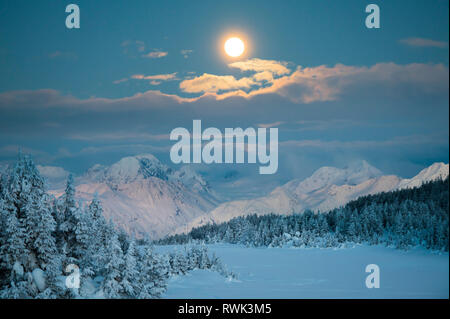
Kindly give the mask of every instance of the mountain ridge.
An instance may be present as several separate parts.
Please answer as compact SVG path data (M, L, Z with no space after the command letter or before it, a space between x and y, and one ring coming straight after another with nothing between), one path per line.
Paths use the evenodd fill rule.
M261 215L273 213L283 215L298 213L308 210L324 212L343 205L350 201L362 196L399 189L419 186L424 182L448 176L448 164L436 163L422 170L414 177L406 179L393 175L386 175L365 161L354 162L343 168L327 166L317 169L310 177L303 179L295 179L275 188L267 195L249 199L234 200L221 203L217 195L206 180L189 166L183 166L178 169L173 169L162 163L152 154L142 154L123 158L109 166L96 164L87 170L85 174L76 179L76 196L82 201L90 201L96 192L103 204L106 218L110 218L125 231L138 237L160 238L166 235L185 232L195 227L210 223L221 223L238 216L253 214ZM64 192L61 188L52 193L58 197Z
M449 174L449 165L444 163L435 163L419 172L416 176L409 179L403 179L395 175L383 175L378 169L363 161L354 166L341 169L333 167L323 167L318 169L309 177L303 180L296 179L276 188L266 196L259 197L254 199L227 202L220 205L207 214L198 217L182 229L177 229L174 233L181 233L196 227L210 223L220 223L228 221L237 216L245 216L251 214L262 215L271 213L285 215L296 213L301 213L306 210L325 211L344 205L350 201L362 196L406 188L411 188L419 186L426 182L446 178Z
M154 238L159 238L174 230L180 225L184 224L214 208L218 203L216 196L204 179L188 167L183 167L178 170L173 170L160 162L157 158L150 154L145 154L134 156L126 157L109 166L95 165L89 169L84 175L76 179L76 197L83 202L89 202L96 193L103 204L105 218L113 220L114 223L127 232L139 238L147 236ZM63 195L63 189L51 192L57 197Z

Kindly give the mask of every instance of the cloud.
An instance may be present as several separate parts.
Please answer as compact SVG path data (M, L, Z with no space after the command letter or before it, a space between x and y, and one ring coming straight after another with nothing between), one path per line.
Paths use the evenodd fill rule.
M155 51L150 52L146 54L142 55L142 57L149 58L160 58L164 57L168 55L168 52L164 51L159 51L155 49Z
M45 166L37 165L37 167L42 176L43 176L48 179L66 179L67 177L70 173L63 168L62 167L50 166Z
M362 66L349 66L340 64L330 67L325 65L314 67L298 67L294 72L274 79L271 71L263 71L250 76L238 79L233 76L220 76L206 73L201 76L185 80L180 83L180 90L189 93L201 93L219 100L235 97L240 97L248 99L260 95L277 94L295 103L308 103L336 101L344 95L359 94L367 92L383 96L409 96L420 93L430 94L441 93L448 93L448 82L449 68L441 64L425 64L415 63L404 65L392 63L379 63L370 67Z
M280 147L295 148L306 148L335 149L362 149L360 148L368 149L386 147L395 147L409 145L425 145L438 144L443 145L448 144L448 138L442 137L438 137L434 135L412 135L408 136L403 136L382 140L358 140L344 141L334 140L326 141L318 139L310 140L292 140L284 141L279 143Z
M78 59L78 55L76 53L72 52L71 52L56 51L50 54L49 53L49 58L54 59L61 58L59 59L76 60Z
M143 52L145 49L145 45L143 41L137 40L134 41L128 40L121 42L121 46L124 47L134 46L139 50L137 51Z
M417 64L399 65L392 63L382 63L369 67L358 67L339 64L333 67L321 66L310 68L299 67L290 75L273 80L272 85L246 93L240 92L233 92L237 95L248 98L257 95L274 93L282 96L296 103L307 103L330 101L335 101L344 95L359 94L363 91L383 96L406 95L415 94L419 92L424 93L448 92L448 67L441 64Z
M258 73L261 72L267 72L278 76L288 74L291 72L287 67L287 62L283 62L272 60L267 60L255 58L249 60L230 63L228 66L232 68L237 68L243 71L253 71Z
M34 156L45 156L49 155L46 152L32 148L28 147L25 147L21 145L13 145L9 144L2 147L0 147L0 156L3 157L12 157L16 158L19 151L25 154L30 154Z
M295 132L317 131L336 130L341 130L347 128L354 127L352 128L359 127L367 127L376 125L367 121L359 121L344 119L334 119L332 120L305 120L295 121L295 126L284 130ZM383 124L376 124L377 128L378 127Z
M97 133L79 133L71 134L67 136L68 139L84 141L104 141L113 140L117 141L120 140L135 140L158 141L166 141L170 140L169 138L169 134L152 134L140 132L114 131L115 132Z
M113 81L113 84L117 84L122 83L128 81L128 78L124 78L117 80Z
M192 128L192 119L201 119L203 127L254 127L256 122L261 127L280 126L280 160L290 161L292 155L292 167L298 166L300 157L315 165L318 158L323 165L339 154L358 154L377 157L384 149L386 161L404 160L419 161L434 153L438 157L447 156L448 152L448 67L440 64L416 64L400 65L392 63L382 63L367 67L338 65L307 68L300 67L285 76L275 77L270 85L263 86L249 76L245 76L250 83L234 77L230 79L207 74L205 80L216 81L215 89L191 98L152 90L121 98L77 98L55 90L13 91L0 93L0 160L16 158L18 145L22 145L23 152L30 152L47 164L58 166L63 162L65 168L72 171L96 161L109 161L113 158L145 152L160 153L164 161L172 144L166 137L174 127ZM443 137L424 139L419 135L437 131L445 133ZM280 164L280 176L291 176L292 168ZM217 86L230 89L224 93L216 92ZM380 122L387 127L373 127ZM393 138L399 135L408 136L402 139ZM141 75L142 79L151 75ZM411 144L418 141L422 144Z
M49 89L42 89L40 90L23 90L9 91L0 93L0 109L5 108L31 108L48 107L59 106L63 104L72 104L70 103L78 104L79 100L70 96L65 96L60 94L57 90Z
M141 74L132 75L131 77L132 79L145 80L165 81L171 80L174 80L178 78L176 78L177 72L173 72L175 73L166 74L162 74L146 76Z
M424 38L415 37L411 37L409 38L402 39L401 38L400 43L410 46L415 47L429 47L442 48L446 48L448 47L448 43L444 41L438 41L430 39Z
M180 83L180 89L185 92L190 93L216 93L222 91L236 90L249 89L257 83L251 78L245 77L240 79L236 79L235 77L230 75L226 76L222 76L204 73L203 75L190 79L185 80Z
M128 56L131 57L136 58L137 56L142 54L145 50L145 44L143 41L137 40L131 41L133 40L126 40L121 43L121 45L123 49L123 53Z
M149 80L151 85L159 85L164 81L169 81L178 80L177 76L176 78L177 72L173 72L175 73L165 74L153 75L147 76L139 74L133 75L131 77L132 79L143 80Z
M263 128L267 128L276 127L281 125L285 123L284 121L275 121L277 122L269 123L261 123L256 126Z
M157 146L146 144L124 144L120 145L95 146L86 147L81 149L77 154L73 154L72 156L77 155L86 155L110 153L119 152L125 152L128 154L132 154L155 153L162 153L162 152L166 153L170 150L171 146Z
M255 74L237 79L233 76L229 75L217 75L205 73L200 76L186 79L180 83L180 89L187 93L216 93L230 91L250 90L252 88L261 87L267 84L273 83L275 77L287 74L291 72L286 66L288 63L271 60L255 59L257 58L244 61L236 62L227 65L232 68L236 68L242 71L248 71L255 72Z
M138 108L160 108L167 105L173 106L183 103L193 103L199 101L219 101L236 98L249 100L258 96L275 95L297 104L308 104L312 103L336 101L340 99L371 98L394 97L404 99L431 96L448 97L449 75L449 68L442 64L423 64L417 63L402 65L391 63L379 63L370 67L348 66L340 64L330 67L326 65L308 68L299 67L292 73L278 78L274 78L272 82L265 84L259 82L253 77L243 77L238 79L233 76L221 76L206 73L200 76L183 80L180 84L180 88L183 92L201 94L195 97L185 97L174 94L168 94L155 90L151 90L131 96L117 99L98 98L78 99L69 95L62 95L56 90L46 89L34 91L11 91L0 93L0 109L9 108L31 108L54 107L68 105L82 109L87 108L99 110L104 109L109 111L122 110L125 103L129 109ZM154 81L176 80L176 73L155 75L133 75L134 79Z
M149 90L143 93L138 93L128 97L114 99L93 97L85 99L79 99L69 95L64 95L55 90L49 89L43 89L41 90L30 90L12 91L0 93L0 111L12 111L12 113L33 111L43 113L45 108L53 111L60 110L64 112L78 111L81 112L104 112L111 113L124 111L124 109L129 110L163 109L166 107L176 108L178 104L189 103L199 100L199 98L186 98L171 94L166 94L156 90ZM0 117L0 122L5 117ZM45 123L50 122L46 118ZM15 126L20 127L20 125Z
M262 71L264 72L259 72L254 75L253 78L255 81L260 82L265 82L263 81L269 82L273 82L274 78L274 76L272 72L268 71Z
M180 51L181 55L183 55L183 57L187 59L191 53L192 54L194 51L192 50L185 49Z

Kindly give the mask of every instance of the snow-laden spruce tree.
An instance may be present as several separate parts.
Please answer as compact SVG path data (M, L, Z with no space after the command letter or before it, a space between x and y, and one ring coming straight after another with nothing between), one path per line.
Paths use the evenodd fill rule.
M50 209L50 198L45 191L45 184L36 167L30 157L19 154L18 162L10 172L6 183L2 187L2 214L5 228L2 232L6 236L5 244L1 250L2 267L9 276L11 281L3 289L21 290L22 297L33 297L39 292L30 277L32 271L43 271L52 263L59 259L53 235L55 228L55 222Z
M137 258L135 246L135 241L131 240L129 244L126 252L124 258L124 267L122 275L121 285L122 287L122 291L127 297L132 298L136 298L138 294L139 290L139 275L137 263Z
M195 268L213 268L215 264L208 257L205 249L187 250L183 253L175 253L170 257L153 253L149 241L139 241L139 245L124 232L118 232L110 221L109 225L105 220L100 202L96 195L88 207L76 203L74 182L71 175L68 179L65 193L57 200L46 193L44 182L30 157L20 155L16 164L8 173L0 178L0 298L82 298L99 297L103 295L107 298L158 298L164 292L169 276L173 274L183 274ZM69 264L75 264L80 271L81 289L66 286L66 279L64 271Z
M9 205L5 204L5 198L0 201L0 210L2 214L2 245L0 249L0 257L2 272L5 277L9 278L14 265L17 261L21 266L25 264L29 254L29 252L25 245L25 228L21 223L22 221L17 218L17 211L14 205L11 205L12 201L8 201Z
M58 276L60 276L62 272L62 268L63 256L60 255L56 245L56 239L54 235L56 227L56 223L49 208L48 199L48 195L45 194L41 200L39 212L37 216L36 225L35 229L37 234L34 244L34 249L37 253L38 259L40 261L41 269L45 270L46 289L37 296L39 298L56 298L61 296L65 292L58 284Z
M106 255L107 262L104 269L104 279L102 284L102 288L106 298L121 298L120 294L123 290L121 283L122 278L123 260L123 252L120 245L117 234L114 232L109 240L109 244L107 248Z
M167 286L167 279L169 276L170 262L166 255L158 255L154 253L152 247L149 245L145 245L145 251L139 259L139 278L140 290L137 297L141 299L159 298L165 291Z
M95 194L93 199L89 205L86 209L86 215L91 218L90 229L90 247L89 252L91 259L91 266L98 271L104 266L107 261L106 258L106 250L109 244L109 238L114 230L110 229L103 215L103 209L100 201L97 194Z
M55 240L54 233L56 227L56 223L51 213L50 208L48 195L44 194L35 204L34 209L37 213L32 215L34 219L33 223L34 227L33 230L35 233L32 248L36 253L41 266L44 270L48 264L57 257L58 253Z
M17 216L21 223L25 228L25 244L36 259L36 245L34 244L39 235L39 231L45 230L47 234L51 233L54 229L54 222L50 216L50 223L38 229L41 214L45 214L49 209L46 191L44 182L32 160L31 157L19 155L19 159L14 167L9 185L9 198L17 210ZM37 266L39 265L27 264L26 267ZM41 257L42 261L45 259L45 255Z
M97 242L97 235L93 231L93 220L90 209L77 209L75 212L75 216L76 224L74 225L75 241L72 247L73 251L72 254L77 262L77 266L82 270L80 293L81 293L85 290L88 280L94 277L98 266L95 261ZM80 203L78 207L81 207Z
M187 273L190 269L189 261L186 255L181 252L177 251L178 252L173 252L169 254L169 260L171 271L172 272L170 273L183 275Z
M60 213L60 222L58 230L62 238L61 245L67 254L67 259L65 262L66 264L73 263L78 263L77 255L77 251L76 225L77 225L79 216L81 215L80 210L81 209L78 205L75 198L75 189L73 177L70 173L67 182L65 192L61 201L59 215Z

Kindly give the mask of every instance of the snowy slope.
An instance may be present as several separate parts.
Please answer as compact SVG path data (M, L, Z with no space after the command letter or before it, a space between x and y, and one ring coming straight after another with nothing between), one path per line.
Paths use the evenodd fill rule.
M217 201L208 184L199 176L188 168L183 168L179 171L174 171L160 162L152 155L148 154L124 158L110 166L95 165L83 176L76 180L76 197L89 202L96 192L102 202L106 218L111 218L115 224L132 234L141 237L148 234L151 238L158 238L185 224L195 218L206 213L216 206ZM62 194L61 189L56 195Z
M246 200L233 201L221 204L210 212L193 220L188 226L177 229L177 233L182 232L209 223L221 223L238 216L253 214L262 215L271 213L280 214L287 214L300 213L308 209L316 211L326 211L344 205L350 201L361 196L373 194L409 187L419 186L424 182L439 178L443 179L448 176L448 164L437 163L423 170L416 176L410 179L405 179L392 175L383 176L381 172L364 161L362 161L343 169L332 167L323 167L319 169L310 177L304 180L293 180L282 186L276 188L267 196Z
M412 188L417 187L421 185L425 182L433 181L439 179L445 179L449 174L449 164L441 163L436 163L424 169L418 174L410 179L403 179L398 186L399 189Z

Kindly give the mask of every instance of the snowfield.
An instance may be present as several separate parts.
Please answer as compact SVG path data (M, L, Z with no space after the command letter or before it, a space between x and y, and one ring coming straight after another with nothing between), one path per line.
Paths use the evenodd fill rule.
M251 248L227 244L208 245L208 249L216 254L230 270L239 275L237 280L227 279L215 272L204 270L196 270L185 276L173 277L169 282L168 289L162 298L445 298L449 298L449 253L432 252L419 248L406 251L380 246L367 246L361 245L350 248L329 249L309 248ZM369 264L377 264L380 268L380 288L367 289L365 285L366 276L365 267ZM180 248L181 246L157 246L156 250L165 252Z

